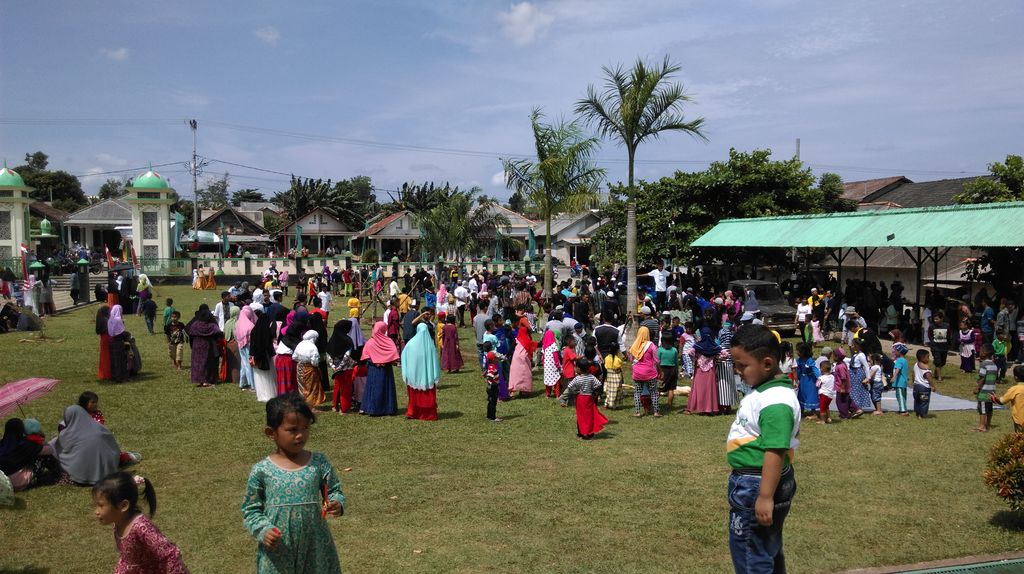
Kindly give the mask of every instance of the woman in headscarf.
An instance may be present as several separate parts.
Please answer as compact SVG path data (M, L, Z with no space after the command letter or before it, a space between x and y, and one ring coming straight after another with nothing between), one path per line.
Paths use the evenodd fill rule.
M353 318L348 318L352 325L349 335L352 339L356 348L361 347L365 345L367 341L361 329L359 322L358 317Z
M310 314L309 322L310 328L316 332L318 336L315 342L319 356L319 361L315 366L319 373L321 384L326 392L330 392L330 383L328 379L328 360L327 347L329 339L323 315L315 312Z
M513 352L510 368L509 383L510 396L514 393L518 393L516 398L524 398L525 394L531 393L533 388L532 373L532 359L538 344L531 339L529 322L522 311L518 311L519 321L516 338L517 343Z
M107 380L111 379L111 374L110 351L109 347L110 339L107 329L107 323L110 317L110 308L104 303L97 311L95 323L95 332L100 338L100 346L99 361L97 371L97 379L102 380Z
M332 336L328 342L327 349L331 367L334 372L333 379L333 389L332 410L344 414L352 408L353 387L356 371L356 362L351 355L356 346L349 334L352 328L352 322L346 319L342 319L335 324Z
M252 303L261 305L266 307L265 299L265 295L263 289L257 287L252 294Z
M283 329L278 341L275 352L276 389L278 396L297 391L297 377L296 364L293 358L293 351L301 341L304 334L308 329L308 312L300 311L293 314L291 323Z
M292 356L296 364L298 389L305 402L312 408L316 408L326 400L326 395L322 386L318 365L320 361L320 355L316 345L318 334L315 330L309 329L302 335L302 340L295 348Z
M651 339L650 330L646 327L639 327L636 337L628 353L633 365L631 372L634 384L634 417L644 416L641 408L649 414L653 411L655 417L660 416L660 404L658 391L659 363L657 355L657 347Z
M191 380L199 387L205 388L212 387L217 378L218 356L220 342L223 338L223 334L209 309L208 305L202 304L192 320L185 327L191 347Z
M700 340L695 343L691 350L695 360L695 366L690 395L688 399L687 413L714 414L719 412L717 380L715 370L715 362L722 349L714 338L710 327L703 327L700 332Z
M119 383L127 381L129 377L129 361L125 346L130 336L126 331L122 316L122 305L114 305L111 309L107 324L108 344L111 374L111 380Z
M541 343L542 355L543 377L545 388L545 396L558 398L560 392L559 384L561 380L561 366L559 349L554 331L549 329L545 331Z
M361 356L367 363L368 370L363 398L361 405L361 412L373 416L391 416L397 414L397 400L393 370L393 364L399 360L399 353L394 343L387 335L387 326L383 321L379 321L374 324L371 338L366 342Z
M441 374L441 367L438 361L435 347L427 323L419 323L416 328L416 335L406 343L401 355L401 367L403 378L406 384L408 396L407 419L428 420L437 420L436 386Z
M138 283L137 287L138 291L138 298L137 315L142 316L142 307L143 303L154 295L152 284L146 274L140 274L138 278Z
M200 265L195 269L193 271L193 289L197 290L201 290L205 288L205 273L202 265Z
M253 307L261 304L253 303L242 308L235 326L233 335L237 345L239 356L239 388L253 390L255 386L253 368L250 362L250 355L251 335L257 320Z
M274 367L275 348L277 341L276 335L279 324L266 311L260 311L260 307L254 303L249 306L255 309L257 319L250 335L249 353L252 363L253 379L257 401L266 402L277 395Z
M366 339L361 329L359 322L358 317L348 319L352 325L349 335L353 342L355 349L353 356L357 364L353 384L354 401L361 404L363 397L368 371L368 363L362 359L361 352L366 343Z
M223 359L220 364L219 380L240 385L240 355L238 343L234 336L235 328L240 317L240 308L236 305L231 305L229 319L225 321L224 334Z
M448 314L442 328L438 330L440 331L442 343L441 356L441 368L451 373L456 373L462 368L464 364L459 343L459 337L455 314Z
M121 450L109 429L95 421L85 409L78 405L71 405L65 409L63 421L66 426L51 443L53 449L62 469L74 483L82 485L91 485L118 470Z
M15 491L19 491L39 484L47 484L53 479L43 479L53 474L46 470L50 467L45 461L52 461L53 449L49 444L41 444L28 439L24 421L13 417L6 422L3 437L0 441L0 472L8 476Z

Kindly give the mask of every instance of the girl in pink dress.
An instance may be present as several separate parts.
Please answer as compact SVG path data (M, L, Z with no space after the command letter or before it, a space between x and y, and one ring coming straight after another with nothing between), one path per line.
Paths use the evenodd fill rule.
M102 524L114 524L115 542L120 556L113 574L188 574L179 549L159 531L157 527L138 508L139 489L141 485L151 515L156 511L156 497L151 483L146 479L123 472L118 472L105 477L93 487L92 492L95 505L95 515Z

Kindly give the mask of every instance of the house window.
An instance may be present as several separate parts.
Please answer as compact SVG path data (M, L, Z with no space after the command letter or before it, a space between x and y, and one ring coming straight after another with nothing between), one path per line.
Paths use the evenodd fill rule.
M12 257L11 247L7 246L0 246L0 259L11 259Z
M11 211L0 211L0 240L10 240L12 235L11 222Z
M143 240L158 239L158 216L157 212L147 211L142 213L143 233Z
M403 221L404 220L400 219L397 221L397 225L396 228L400 230L403 229Z
M148 261L158 259L159 257L159 246L144 246L143 251L143 258Z

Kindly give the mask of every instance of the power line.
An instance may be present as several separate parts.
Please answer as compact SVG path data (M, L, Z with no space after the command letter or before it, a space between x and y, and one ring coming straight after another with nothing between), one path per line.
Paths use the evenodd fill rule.
M487 159L531 159L533 154L509 153L404 144L317 134L239 124L207 119L203 124L229 130L250 133L256 133L309 141L317 141L375 148ZM80 126L88 127L107 126L155 125L174 125L180 123L179 119L138 118L0 118L0 125ZM810 167L821 170L839 170L852 172L919 175L932 176L955 175L965 176L984 175L986 171L954 170L931 170L808 163L804 164ZM635 165L709 165L721 160L651 159L637 159ZM596 158L594 163L622 165L627 163L628 159L614 158ZM281 175L292 175L245 165L249 169L260 170ZM93 175L120 173L132 170L114 170ZM222 162L230 166L231 162Z
M163 167L180 164L178 162L167 162L169 163L154 164L140 167L128 168L124 169L107 171L72 175L77 178L124 173L136 173L140 171L148 171L150 168Z

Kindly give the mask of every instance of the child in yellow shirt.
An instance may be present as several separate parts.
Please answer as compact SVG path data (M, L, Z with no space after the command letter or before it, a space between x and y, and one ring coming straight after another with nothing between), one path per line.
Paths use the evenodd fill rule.
M623 382L622 375L622 356L619 352L618 343L614 343L611 348L604 358L604 364L606 375L604 384L605 398L605 407L609 409L616 409L619 403L621 387Z
M352 297L347 300L347 305L349 309L349 318L358 318L360 315L360 307L361 301L356 297Z
M992 401L998 404L1011 404L1011 413L1015 432L1024 432L1024 365L1016 365L1013 370L1014 379L1016 384L1009 388L1003 396L999 397L994 393L991 394Z

